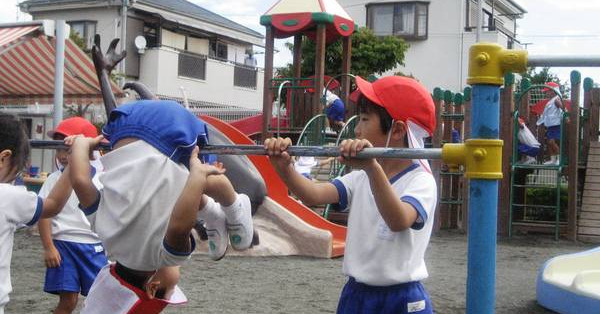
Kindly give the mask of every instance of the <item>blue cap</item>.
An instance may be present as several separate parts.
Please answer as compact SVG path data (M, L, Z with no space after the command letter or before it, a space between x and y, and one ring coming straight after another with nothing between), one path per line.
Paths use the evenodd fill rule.
M119 140L130 137L141 139L148 143L177 163L189 164L189 156L196 145L201 147L209 143L207 125L175 101L151 100L141 100L122 105L113 110L110 115L109 120L101 132L109 141L112 148ZM211 162L216 160L215 156L206 154L200 157L205 162Z

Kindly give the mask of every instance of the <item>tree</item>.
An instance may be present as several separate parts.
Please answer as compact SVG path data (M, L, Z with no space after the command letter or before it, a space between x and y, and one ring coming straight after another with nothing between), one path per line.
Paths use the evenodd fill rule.
M535 70L539 68L529 67L527 72L522 75L524 79L525 78L529 79L532 85L541 85L545 84L549 82L554 82L559 84L561 93L564 95L569 95L570 91L570 87L567 82L563 83L557 75L551 72L549 67L542 67L539 73Z
M530 80L531 84L544 84L548 82L555 82L561 84L560 80L557 75L551 72L549 67L544 67L538 72L535 70L539 68L529 67L527 72L523 74L523 78L526 78Z
M363 77L367 77L373 74L379 74L392 69L403 64L405 53L409 46L403 39L395 36L376 36L373 31L365 27L361 27L352 36L352 42L351 73ZM342 58L342 41L338 40L328 45L327 44L325 58L325 73L330 75L341 74ZM302 43L301 75L304 77L314 74L315 59L316 55L315 42L304 37ZM277 70L277 75L284 77L293 77L293 65L290 64ZM293 44L287 43L287 48L293 51Z

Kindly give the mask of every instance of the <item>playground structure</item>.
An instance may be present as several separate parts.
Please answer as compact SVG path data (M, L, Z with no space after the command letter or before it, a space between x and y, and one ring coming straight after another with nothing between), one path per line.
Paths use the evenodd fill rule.
M543 306L559 313L596 313L600 307L600 268L598 261L600 258L600 247L593 249L577 253L563 255L555 257L545 262L540 269L537 277L536 290L538 302Z
M322 112L321 97L321 91L326 83L324 69L326 44L336 40L341 37L343 50L342 54L343 58L341 73L349 73L350 67L351 43L351 35L355 29L354 22L341 6L334 0L314 0L304 1L300 7L294 0L278 0L259 20L266 29L265 63L263 99L263 121L261 138L264 139L270 136L274 130L281 130L281 125L277 126L271 123L272 119L274 93L285 81L286 99L286 112L289 118L284 130L285 134L295 138L311 118ZM294 78L273 78L274 38L286 38L294 36L293 61ZM316 48L315 67L314 75L310 78L301 78L302 40L304 36L314 40ZM344 75L340 77L340 97L344 103L347 103L350 85L349 76ZM306 95L307 85L312 86L313 93ZM283 101L279 98L279 106L283 106ZM312 84L305 84L308 79Z
M556 240L561 235L571 239L596 242L600 241L600 209L595 208L598 202L589 196L598 190L597 160L595 147L598 140L598 108L600 104L600 89L594 88L592 78L583 79L583 96L579 71L571 74L570 98L563 100L567 108L561 128L563 138L560 142L561 152L559 165L543 165L543 152L536 164L525 164L521 162L517 147L518 117L522 118L545 148L544 128L536 126L536 121L547 100L542 91L548 87L544 85L533 85L526 79L515 85L514 75L508 74L500 91L500 138L504 140L503 157L503 173L507 175L500 181L500 199L498 217L499 234L512 235L515 231L526 232L538 232L554 234ZM462 94L435 88L432 95L438 111L438 128L432 139L432 147L440 147L445 143L462 141L470 135L471 87L466 87ZM466 229L467 223L468 182L463 178L463 168L450 168L446 165L433 164L440 190L440 198L436 228L451 228ZM571 115L578 109L577 122ZM543 199L543 203L531 203L536 199ZM570 169L576 169L577 180L572 173ZM583 107L577 107L581 99ZM553 92L560 96L559 91ZM549 196L544 198L540 194Z

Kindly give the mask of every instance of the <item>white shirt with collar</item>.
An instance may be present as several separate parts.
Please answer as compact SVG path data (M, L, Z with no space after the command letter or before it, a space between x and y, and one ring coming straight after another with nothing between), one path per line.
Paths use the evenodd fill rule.
M379 212L372 193L368 177L365 171L354 171L340 178L336 179L333 183L338 190L341 208L350 207L343 270L347 276L352 276L359 282L375 286L385 286L421 280L427 278L428 274L424 259L425 252L429 242L433 224L435 207L437 200L437 189L434 177L422 167L417 164L413 164L402 172L398 174L390 180L393 189L401 200L410 204L418 211L418 219L411 228L398 232L391 231Z

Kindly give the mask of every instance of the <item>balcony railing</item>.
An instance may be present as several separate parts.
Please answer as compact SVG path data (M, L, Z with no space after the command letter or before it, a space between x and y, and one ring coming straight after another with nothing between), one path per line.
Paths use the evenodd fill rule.
M234 86L255 89L257 88L257 73L258 71L256 67L251 67L238 64L235 64L234 71Z
M203 55L179 51L178 62L178 74L179 76L197 79L204 80L206 79L206 62L207 58Z

